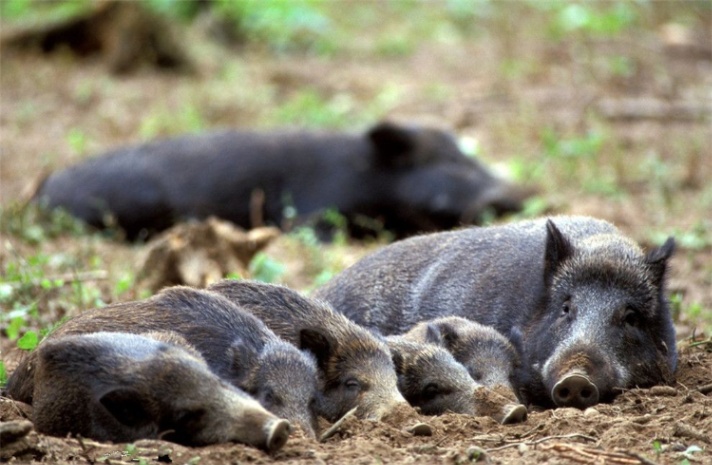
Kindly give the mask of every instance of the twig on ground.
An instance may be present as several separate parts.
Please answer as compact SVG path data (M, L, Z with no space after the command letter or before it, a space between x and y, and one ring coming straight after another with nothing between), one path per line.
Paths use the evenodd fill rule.
M674 426L674 431L672 435L680 437L686 437L692 439L699 440L709 444L711 441L709 437L691 426L681 422L677 422Z
M83 440L82 436L77 435L76 438L80 446L82 453L81 452L82 457L86 459L88 463L94 465L96 461L89 456L89 451Z
M549 441L559 439L572 439L576 438L581 439L588 441L595 442L599 440L593 437L582 434L576 433L572 433L574 434L549 436L541 438L536 440L530 441L518 441L494 448L489 449L485 450L488 452L492 452L522 445L530 446L537 445Z
M580 445L563 443L556 443L542 446L542 450L555 452L557 455L579 463L588 464L596 464L603 463L617 465L658 465L653 462L643 457L631 452L622 451L610 452Z
M617 452L636 458L644 465L657 465L657 463L650 460L639 454L633 452L621 450L617 450Z
M358 407L355 407L349 411L345 414L338 420L319 437L319 442L324 442L335 434L347 419L354 415Z

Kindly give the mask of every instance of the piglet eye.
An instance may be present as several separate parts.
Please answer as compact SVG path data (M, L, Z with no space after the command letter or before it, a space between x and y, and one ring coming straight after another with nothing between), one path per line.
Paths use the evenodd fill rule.
M276 402L276 398L273 391L269 388L263 395L263 405L268 408L273 406Z
M356 391L360 390L361 386L359 382L359 381L354 378L353 378L346 380L344 384L347 389L351 391Z
M435 383L428 383L430 384L426 385L423 391L425 397L428 398L433 398L438 394L440 390L439 386Z

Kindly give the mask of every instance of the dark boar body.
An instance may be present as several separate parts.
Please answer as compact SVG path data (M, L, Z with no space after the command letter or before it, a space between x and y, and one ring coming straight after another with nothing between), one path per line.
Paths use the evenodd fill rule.
M319 413L330 421L334 422L354 407L358 407L356 413L360 418L379 419L406 402L398 390L396 373L387 343L335 311L327 303L305 297L286 287L249 281L224 280L209 287L209 291L219 293L259 318L279 336L305 350L312 352L317 362L321 394L318 407Z
M162 342L160 332L143 335L109 332L98 332L90 334L60 336L42 343L36 351L33 421L38 432L63 437L70 434L102 441L129 442L144 438L160 438L187 445L195 446L234 441L245 443L271 451L281 448L288 439L289 423L268 412L257 401L212 373L203 359L193 350L174 345L177 339L170 336L171 343Z
M443 316L461 316L492 327L509 336L513 328L520 329L523 363L526 373L516 386L527 401L544 406L570 406L582 408L612 399L620 389L672 382L677 360L674 331L665 289L667 262L675 247L672 237L660 247L644 253L636 243L625 237L610 223L587 217L562 217L425 235L390 245L361 260L328 283L315 294L358 323L388 334L404 332L420 322Z
M363 135L232 131L179 137L126 148L120 148L49 175L34 195L50 207L62 207L94 227L115 224L122 228L129 239L140 238L168 227L178 220L216 216L246 228L267 224L285 228L301 223L315 224L326 237L329 233L323 214L331 208L345 216L351 235L375 234L382 227L400 237L420 232L448 229L458 225L476 223L484 211L500 214L520 210L524 192L495 177L481 163L462 154L451 136L439 130L407 128L390 123L380 123Z
M299 426L313 437L316 424L317 368L313 358L277 336L255 317L241 309L220 295L187 287L177 286L168 288L148 299L123 303L86 311L63 324L48 337L47 341L66 335L109 331L135 333L170 330L186 340L204 359L215 374L252 395L269 410ZM23 359L8 381L7 392L14 399L32 403L37 353L33 352Z

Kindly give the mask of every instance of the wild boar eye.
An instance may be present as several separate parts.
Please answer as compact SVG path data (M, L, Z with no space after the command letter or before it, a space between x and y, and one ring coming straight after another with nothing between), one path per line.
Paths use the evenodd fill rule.
M439 394L440 388L436 383L430 383L425 386L425 387L423 391L424 396L427 398L433 398Z
M361 385L358 380L352 378L347 380L346 380L344 384L347 389L351 391L359 391L361 387Z
M571 309L571 305L569 300L565 300L562 306L562 315L566 315L570 314Z
M627 308L624 314L623 323L628 326L635 327L639 326L640 321L640 317L639 313L631 308Z
M270 407L274 405L276 401L275 395L274 394L272 390L269 390L263 394L263 405L266 407Z

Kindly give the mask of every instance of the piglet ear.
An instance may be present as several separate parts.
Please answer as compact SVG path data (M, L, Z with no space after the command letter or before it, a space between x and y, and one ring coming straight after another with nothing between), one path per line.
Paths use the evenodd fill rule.
M401 352L397 350L392 350L391 348L390 353L391 351L391 356L396 372L400 374L404 371L403 370L405 362L404 358Z
M316 359L318 367L323 371L325 371L329 360L336 348L336 343L329 335L317 329L302 329L299 333L299 348L302 350L306 350L312 353Z
M426 328L426 338L427 342L436 344L450 350L456 345L460 337L456 329L452 324L448 323L433 324L429 323Z
M518 356L521 357L523 354L523 335L520 326L513 326L508 334L508 338L510 342L514 348Z
M249 372L253 364L257 359L258 355L254 349L247 344L240 338L236 338L231 344L228 350L228 359L232 360L231 369L233 375L238 379L239 379Z
M150 400L135 389L125 388L118 388L108 392L101 397L100 402L115 419L121 423L129 427L141 427L157 420L151 412L150 405Z
M572 256L574 252L574 247L570 242L561 232L550 218L546 224L547 233L545 250L544 265L544 280L547 288L551 285L554 276L560 265Z
M389 122L382 122L370 129L367 135L374 147L376 160L381 165L391 167L399 167L409 165L412 161L412 154L416 146L416 136L412 130L397 125Z
M673 237L669 237L662 246L650 250L646 255L644 260L651 270L654 286L660 287L663 282L667 268L667 262L674 252L675 246L675 242Z
M425 342L433 344L440 346L444 345L443 337L438 326L432 323L427 323L425 330Z

